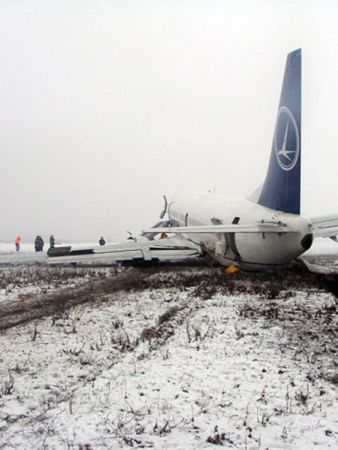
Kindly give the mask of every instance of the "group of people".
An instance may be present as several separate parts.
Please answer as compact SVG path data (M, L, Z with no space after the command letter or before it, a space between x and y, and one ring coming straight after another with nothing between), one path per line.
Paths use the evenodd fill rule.
M43 238L39 235L37 235L34 242L35 250L37 252L43 251L44 243L44 242ZM20 251L20 247L22 239L21 238L19 234L15 236L15 248L17 252ZM51 235L49 239L50 247L52 247L52 249L55 245L55 239L53 235Z
M35 240L35 251L38 252L43 251L44 243L44 242L43 238L39 235L38 235ZM54 248L55 244L55 239L53 235L51 235L49 239L50 248Z
M35 240L35 251L38 252L43 251L44 243L44 242L43 238L39 235L38 235ZM55 239L53 235L51 235L49 239L50 248L54 248L55 244Z
M43 238L39 235L37 235L34 243L36 252L40 252L43 251L44 243L44 242ZM15 238L15 248L17 252L20 251L21 239L20 235L18 233ZM55 246L55 239L53 235L51 235L49 239L50 248L54 248ZM98 243L102 246L106 244L105 240L102 235Z

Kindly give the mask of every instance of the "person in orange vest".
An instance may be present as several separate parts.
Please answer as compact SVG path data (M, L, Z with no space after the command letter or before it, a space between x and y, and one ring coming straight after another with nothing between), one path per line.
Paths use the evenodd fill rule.
M20 251L20 247L21 239L20 235L16 235L15 240L15 245L16 251Z

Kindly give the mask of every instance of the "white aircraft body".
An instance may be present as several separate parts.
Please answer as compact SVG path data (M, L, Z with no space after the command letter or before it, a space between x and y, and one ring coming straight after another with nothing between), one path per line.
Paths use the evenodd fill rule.
M246 199L233 198L226 195L204 192L193 192L174 198L169 207L169 218L178 222L182 226L172 228L171 232L182 232L184 228L188 239L201 247L202 251L224 266L235 262L245 268L254 268L287 264L311 246L311 221L303 216L290 214L272 210ZM166 228L159 228L159 232L166 232ZM186 221L188 226L184 226Z
M338 214L311 218L303 216L300 211L301 187L301 50L299 49L288 54L267 175L263 185L252 195L247 198L241 199L211 192L191 192L178 195L169 202L165 199L165 208L161 215L162 220L167 213L168 218L147 230L141 236L119 243L85 249L66 247L52 249L48 252L49 262L53 263L102 261L106 262L129 261L146 261L198 257L204 257L225 266L235 264L244 269L253 270L274 268L286 265L310 248L314 238L319 236L335 238L338 233ZM153 239L161 233L166 239Z

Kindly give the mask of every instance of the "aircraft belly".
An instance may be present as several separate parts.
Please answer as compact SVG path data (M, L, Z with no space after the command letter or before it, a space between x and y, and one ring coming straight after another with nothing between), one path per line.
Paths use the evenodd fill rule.
M302 234L298 233L292 233L283 235L273 234L267 234L264 236L261 234L256 234L248 235L238 234L236 237L236 245L242 261L247 262L251 262L255 264L286 264L304 252L304 250L301 245Z

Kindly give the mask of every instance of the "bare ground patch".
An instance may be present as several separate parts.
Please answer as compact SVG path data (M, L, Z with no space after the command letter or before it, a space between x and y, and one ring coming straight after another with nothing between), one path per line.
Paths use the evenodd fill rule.
M318 276L310 273L301 266L296 265L292 268L270 273L240 273L229 277L225 275L222 269L216 268L192 267L188 268L169 266L162 266L139 269L129 268L118 273L114 267L107 274L97 273L93 270L74 268L45 268L39 264L28 267L14 270L2 271L0 275L0 283L2 287L14 289L23 287L28 283L41 285L49 283L49 290L42 293L18 293L19 301L14 302L10 299L0 303L0 330L43 317L59 313L68 309L84 303L90 303L99 299L103 300L106 295L122 290L126 291L150 289L174 288L180 291L191 289L191 298L207 299L218 293L229 295L245 293L258 295L266 299L273 299L279 297L286 298L293 295L295 291L301 289L316 290L320 291L325 290L338 296L338 275ZM61 288L64 282L83 277L81 283L73 287Z

